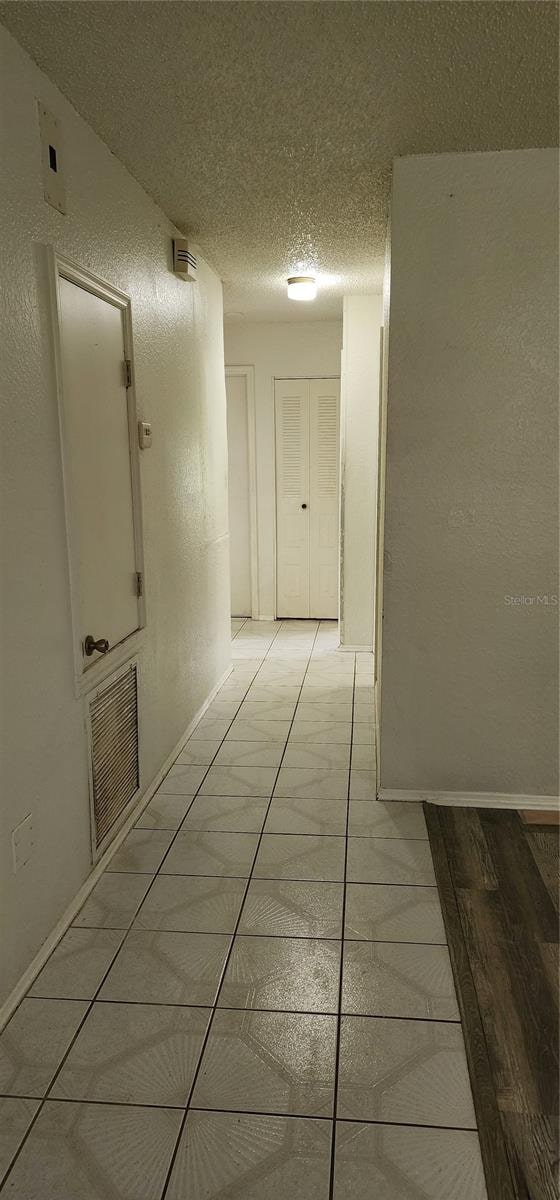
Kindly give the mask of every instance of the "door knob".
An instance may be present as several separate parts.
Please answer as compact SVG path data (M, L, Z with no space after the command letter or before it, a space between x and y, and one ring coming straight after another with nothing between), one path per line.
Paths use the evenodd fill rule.
M302 503L301 508L305 510L308 507L306 503Z
M92 635L86 635L84 642L84 649L86 656L91 656L96 651L102 654L108 653L109 648L109 642L107 639L103 638L95 640Z

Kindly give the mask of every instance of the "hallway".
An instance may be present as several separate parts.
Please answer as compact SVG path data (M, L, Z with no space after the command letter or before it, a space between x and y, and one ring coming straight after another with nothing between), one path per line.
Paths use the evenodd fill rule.
M2 1191L21 1200L161 1200L213 1200L364 1198L482 1200L486 1196L460 1025L424 819L419 805L375 802L372 654L339 653L335 623L232 621L232 673L0 1038L2 1171L15 1159ZM333 1110L338 1117L333 1157Z

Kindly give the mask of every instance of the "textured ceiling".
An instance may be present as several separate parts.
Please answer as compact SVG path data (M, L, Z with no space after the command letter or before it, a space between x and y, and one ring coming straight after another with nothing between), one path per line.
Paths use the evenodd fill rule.
M557 142L557 7L542 1L400 0L228 3L163 0L42 2L0 3L0 18L178 227L193 235L224 280L226 312L262 319L326 318L340 315L342 294L380 289L392 158L397 155L544 146ZM317 302L300 306L285 299L285 276L304 265L324 276Z

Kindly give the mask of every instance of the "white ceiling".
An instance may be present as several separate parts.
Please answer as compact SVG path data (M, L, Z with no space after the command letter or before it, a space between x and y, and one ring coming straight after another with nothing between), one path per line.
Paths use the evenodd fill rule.
M243 314L243 319L322 319L340 316L343 293L380 289L392 158L408 154L546 146L557 142L557 6L542 1L398 0L228 3L163 0L41 2L0 3L0 18L173 221L196 240L224 280L226 313ZM285 276L303 266L318 271L321 288L314 305L289 303L285 294Z

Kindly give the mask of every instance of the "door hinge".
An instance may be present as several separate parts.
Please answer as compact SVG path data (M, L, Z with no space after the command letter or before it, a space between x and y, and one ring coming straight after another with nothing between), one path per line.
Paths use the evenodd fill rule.
M144 593L144 589L143 572L136 572L136 593L137 597L142 597Z
M131 360L125 358L124 363L124 372L125 386L128 390L132 385L132 371Z

